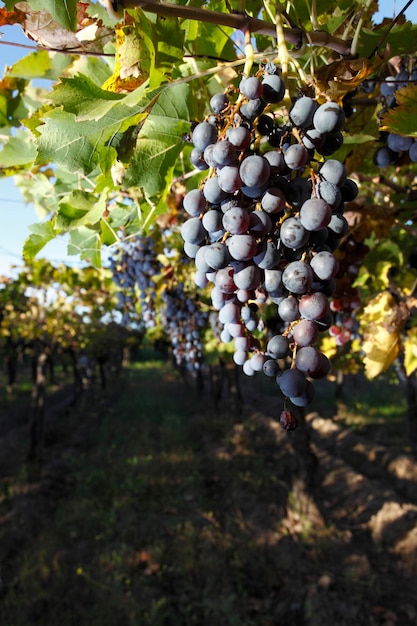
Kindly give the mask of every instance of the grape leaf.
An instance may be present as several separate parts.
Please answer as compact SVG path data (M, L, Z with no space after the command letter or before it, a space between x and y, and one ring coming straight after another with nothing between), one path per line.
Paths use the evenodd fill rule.
M411 376L417 369L417 328L415 327L408 330L406 336L404 343L404 363L407 376Z
M365 355L363 360L367 377L374 378L387 369L399 354L400 346L400 332L408 314L402 307L397 304L393 296L387 290L373 297L364 309L360 320L363 337L362 349Z
M19 132L15 136L11 136L8 141L3 144L3 148L0 152L0 170L14 170L12 171L20 170L23 165L28 165L32 164L36 156L36 148L31 140L31 137L25 132Z
M171 183L171 177L178 157L184 145L184 134L189 132L191 115L189 99L189 84L176 84L162 92L148 117L140 130L135 151L124 181L126 186L137 186L142 188L147 195L152 196L166 192Z
M95 230L84 226L82 226L77 229L70 232L70 241L68 245L67 251L69 255L79 255L81 260L85 260L89 262L97 268L101 267L101 242L99 233Z
M77 25L77 0L29 0L29 3L32 8L38 11L47 10L58 24L64 28L75 32Z
M51 221L32 224L29 228L31 233L25 240L23 248L23 256L26 262L33 260L36 255L40 252L46 244L57 236L57 233Z
M382 117L382 130L391 132L402 135L417 137L417 85L409 85L396 91L395 96L398 106L389 109Z
M59 207L56 218L56 227L60 229L71 229L83 226L94 225L100 220L106 207L106 198L104 193L98 199L94 194L79 190L75 190L59 202Z

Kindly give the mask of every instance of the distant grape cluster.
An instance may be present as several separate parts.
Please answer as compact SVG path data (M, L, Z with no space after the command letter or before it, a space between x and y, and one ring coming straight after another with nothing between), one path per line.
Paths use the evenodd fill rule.
M336 102L319 103L309 96L300 96L293 104L287 116L281 103L285 93L285 84L275 67L268 63L257 75L242 78L238 89L215 95L210 100L211 114L193 128L191 161L195 168L207 171L207 176L201 186L187 192L182 203L187 215L181 230L186 255L195 260L195 284L201 288L211 285L211 300L222 325L221 339L225 342L234 342L234 361L249 377L260 371L275 379L284 396L297 406L306 406L313 398L312 380L326 376L330 368L329 360L315 345L321 333L333 324L329 298L333 293L339 265L334 252L349 227L343 214L345 202L353 200L359 192L356 183L348 178L345 165L329 157L343 144L344 111ZM276 334L268 334L262 339L263 322L260 313L264 304L272 304L276 310ZM285 420L287 430L294 428L294 421Z
M136 300L135 292L136 286L138 290L143 323L146 329L152 328L156 325L155 296L155 284L152 279L161 272L162 267L156 253L154 240L148 236L138 236L124 244L118 255L110 259L110 268L113 274L113 281L121 288L118 294L118 307L122 314L122 323L128 323Z
M162 325L172 347L172 352L176 365L180 368L184 368L193 374L200 370L202 363L203 346L201 337L201 333L207 322L207 314L203 312L196 299L186 292L182 283L177 283L176 285L166 289L162 293L163 305L161 311Z
M381 132L381 146L377 148L374 154L374 163L379 167L385 167L397 163L402 156L407 155L412 162L417 162L417 140L409 136L405 136L391 132ZM380 91L384 101L384 106L381 111L381 114L396 106L396 91L410 84L417 84L417 68L413 68L410 72L404 65L395 76L387 76L380 86Z

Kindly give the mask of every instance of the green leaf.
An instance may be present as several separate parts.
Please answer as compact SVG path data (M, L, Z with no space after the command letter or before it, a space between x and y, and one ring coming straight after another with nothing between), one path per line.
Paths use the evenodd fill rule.
M23 248L23 256L26 262L33 260L36 255L42 250L47 243L55 238L57 234L50 220L46 222L36 223L28 227L31 233L25 240Z
M189 132L191 119L189 89L188 84L176 84L161 93L157 102L140 130L134 154L130 166L127 171L124 183L127 187L132 186L139 186L149 197L166 192L171 183L172 173L179 155L183 148L184 142L183 138L185 133Z
M98 200L94 194L79 190L74 190L71 194L60 201L56 219L56 227L60 229L70 230L82 226L94 225L100 220L106 207L106 197L103 193Z
M417 85L409 85L395 92L395 98L398 105L388 110L382 117L382 129L394 133L407 136L417 137Z
M69 255L79 255L81 259L89 262L97 268L101 267L101 242L99 233L92 229L83 226L75 230L70 232L70 241L68 245L67 251Z
M49 12L54 20L62 27L75 32L77 27L77 0L29 0L29 3L32 8L38 11L45 10Z
M0 152L0 169L20 167L24 165L27 166L33 163L33 162L36 157L36 148L32 140L32 136L25 132L19 132L16 135L11 137L7 142L3 144L3 148Z
M124 95L104 90L97 86L91 79L86 76L80 74L72 78L68 78L62 77L60 82L48 98L57 107L62 105L65 111L76 115L78 120L82 121L87 120L97 120L104 116L113 106L116 101L123 100Z

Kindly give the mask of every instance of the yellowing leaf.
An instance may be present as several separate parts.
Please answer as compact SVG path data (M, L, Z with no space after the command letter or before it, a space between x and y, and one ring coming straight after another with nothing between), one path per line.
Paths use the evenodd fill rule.
M364 58L336 61L318 69L315 75L316 89L319 100L325 101L326 98L340 103L345 95L353 90L368 77L373 70L373 65L368 59Z
M415 327L408 330L406 336L404 343L404 363L407 376L409 376L417 370L417 328Z
M365 372L368 378L374 378L387 369L398 355L400 348L400 331L408 316L408 312L402 305L398 304L394 298L389 292L385 291L373 298L364 309L361 319L361 328L364 339L362 346L365 355L364 360Z
M363 342L362 347L366 355L363 362L364 362L366 376L371 379L377 376L388 368L398 355L399 351L399 346L400 340L398 332L391 332L381 326L374 325L368 334L368 339Z

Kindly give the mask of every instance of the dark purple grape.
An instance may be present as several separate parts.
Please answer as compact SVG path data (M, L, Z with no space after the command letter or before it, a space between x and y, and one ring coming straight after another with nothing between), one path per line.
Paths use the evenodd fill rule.
M212 96L210 100L210 107L214 114L219 114L224 112L230 103L228 97L223 93L219 93Z
M304 374L297 368L293 368L285 371L281 374L277 376L277 382L284 396L291 397L296 397L302 395L306 388L306 379Z
M242 234L246 232L249 227L250 217L248 212L246 209L239 207L233 207L223 215L223 225L224 229L232 234Z
M277 249L277 245L272 241L262 241L258 246L257 252L253 259L254 263L260 268L264 270L267 270L275 268L279 262L281 257L280 251ZM267 289L269 292L270 290L268 287Z
M244 126L237 126L229 129L227 133L227 138L232 145L239 151L244 150L249 147L251 140L251 135L249 130Z
M262 96L265 101L269 103L276 103L281 102L284 96L285 92L285 85L281 77L276 74L273 74L264 76L262 83Z
M218 184L220 188L227 193L234 193L239 190L242 186L242 182L239 173L239 169L237 166L227 165L218 170Z
M203 242L207 236L207 232L204 228L201 221L198 217L193 217L184 222L181 228L181 235L184 241L186 241L192 244L199 244Z
M217 142L214 147L212 152L212 156L215 162L216 162L221 166L226 166L235 165L237 161L237 157L236 150L232 143L228 139L224 139Z
M193 217L196 217L200 215L200 213L204 212L206 207L206 200L202 192L198 189L192 189L184 196L183 203L183 207L188 214Z
M253 236L246 234L239 234L233 235L228 239L228 245L229 251L233 259L240 261L247 261L253 258L257 250L257 246L255 238Z
M310 288L313 281L313 272L310 266L306 263L302 261L294 261L289 263L283 272L282 279L284 286L289 292L300 295L306 293Z
M319 336L319 330L318 326L315 321L306 319L301 319L294 327L292 330L292 336L293 340L300 348L303 347L312 346L317 340Z
M289 355L289 342L288 338L282 335L274 335L268 342L266 350L267 355L274 359L282 359Z
M329 224L332 216L332 211L330 205L320 198L312 198L303 203L300 212L300 221L306 230L311 231L320 230Z
M289 113L289 116L293 124L298 128L306 129L312 126L313 118L314 114L318 108L318 103L311 98L304 96L295 101L293 106Z
M219 185L218 176L213 176L215 177L208 178L204 184L203 193L207 201L213 204L219 204L226 196L226 192L221 189Z
M263 136L269 135L272 131L274 127L274 122L273 118L268 115L264 114L258 118L256 126L258 133Z
M339 263L335 256L331 252L323 250L314 255L310 262L310 264L316 276L321 280L328 280L335 277L339 269Z
M287 166L292 170L299 170L303 168L306 164L308 160L309 156L307 149L303 146L299 144L294 144L289 147L284 154L284 159Z
M296 356L296 365L297 369L314 379L326 377L330 370L330 363L327 357L316 348L312 346L309 346L298 349ZM302 394L292 394L294 397Z
M347 174L346 168L343 163L334 159L329 159L323 163L319 170L320 177L324 180L334 184L338 186L342 186L346 180Z
M203 152L208 145L216 143L217 137L217 131L215 126L207 122L200 122L194 129L192 133L191 138L192 142L197 149Z
M299 300L298 304L301 317L310 320L319 320L325 317L329 310L330 305L327 296L321 292L312 292L314 293L304 294Z
M245 158L241 163L239 172L242 180L245 186L255 188L261 187L263 185L268 181L270 174L270 169L269 162L263 157L259 155L252 155Z
M283 299L278 306L278 314L281 319L285 322L289 323L294 321L300 318L299 301L293 296L289 296Z
M319 106L319 107L314 114L313 119L313 125L320 133L333 133L342 130L345 120L345 115L343 110L336 102L327 102Z
M282 223L280 231L280 238L282 243L287 247L293 249L298 249L303 247L309 240L309 233L302 225L298 217L290 217Z
M195 148L191 151L190 156L190 160L193 166L197 169L201 170L205 170L209 168L209 166L204 159L203 153L199 150Z
M286 200L284 192L280 188L270 187L264 194L262 197L261 204L262 208L266 213L271 214L282 212L285 208L286 204Z
M261 97L262 93L262 87L261 83L257 77L254 76L250 77L243 77L240 82L239 87L240 92L250 100L255 100Z

